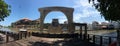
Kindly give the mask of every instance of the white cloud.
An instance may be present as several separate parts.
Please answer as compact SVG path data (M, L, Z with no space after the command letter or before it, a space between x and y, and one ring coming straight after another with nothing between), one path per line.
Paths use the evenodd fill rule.
M81 18L84 19L82 18L91 17L98 17L99 13L93 6L92 8L92 3L89 3L88 0L74 0L74 5L72 6L75 10L73 16L74 23L75 22L79 22L84 21L86 20L81 20ZM67 20L66 16L60 16L62 15L56 17L59 19L59 23L64 23L64 21L68 21Z
M82 6L83 7L89 7L93 4L92 3L88 3L88 0L75 0L75 3L74 8L78 8Z
M64 23L66 20L67 22L67 20L66 16L58 16L59 20L59 23Z
M80 11L75 13L74 14L74 20L75 22L79 22L80 18L85 17L95 16L94 17L100 14L99 13L93 6L92 8L92 3L89 3L88 0L76 0L74 1L75 5L72 7L76 9L74 10Z

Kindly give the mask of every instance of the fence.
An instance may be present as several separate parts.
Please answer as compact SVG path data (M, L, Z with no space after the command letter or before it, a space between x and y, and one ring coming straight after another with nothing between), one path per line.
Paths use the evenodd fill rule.
M77 38L79 34L75 33L76 34L66 34L68 33L64 34L54 34L44 33L32 32L32 36L42 37L51 38Z
M100 45L98 46L108 46L113 42L117 40L117 37L113 37L105 36L96 35L92 35L88 34L89 43L90 42Z
M117 39L117 37L113 37L105 36L96 35L88 34L87 37L87 39L85 39L86 37L84 34L76 34L78 33L72 34L53 34L45 33L47 34L35 32L29 33L31 32L22 32L16 33L3 31L0 31L0 33L5 34L6 34L6 42L9 42L9 37L11 37L15 40L20 40L20 39L28 37L32 35L32 36L43 37L56 38L79 38L83 40L87 40L89 42L93 42L91 43L97 44L101 46L107 46L113 42Z
M11 37L13 40L14 38L14 41L18 40L32 36L31 35L31 33L29 32L20 32L18 33L12 32L0 31L0 33L4 34L5 36L6 34L6 42L9 42Z
M43 37L56 38L79 38L86 41L91 42L100 46L107 46L113 42L117 40L117 37L103 36L99 35L95 35L89 34L87 35L87 39L84 38L86 38L85 34L76 34L78 33L72 34L51 34L47 33L49 34L39 33L35 32L37 33L33 32L32 31L32 35L35 36L39 37Z

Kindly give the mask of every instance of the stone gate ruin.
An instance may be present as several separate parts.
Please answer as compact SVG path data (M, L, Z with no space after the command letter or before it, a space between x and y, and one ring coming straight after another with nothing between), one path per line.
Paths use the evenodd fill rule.
M40 18L40 31L44 30L43 29L44 23L43 25L44 20L48 13L52 12L53 11L59 11L64 13L68 20L68 30L69 32L73 32L74 30L74 28L72 27L74 27L72 23L73 23L73 13L74 9L72 8L64 7L60 7L57 6L53 7L49 7L39 8L39 12L41 13Z

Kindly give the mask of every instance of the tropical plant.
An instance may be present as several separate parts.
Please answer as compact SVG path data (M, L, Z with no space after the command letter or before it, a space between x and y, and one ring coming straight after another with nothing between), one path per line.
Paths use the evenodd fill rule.
M6 4L4 0L0 0L0 21L4 21L4 18L10 15L10 5L7 4L7 2Z
M94 5L96 9L100 12L101 16L102 16L106 19L104 20L113 21L117 21L120 25L120 0L89 0L89 3L93 2L91 3L93 3L93 7Z
M91 2L93 3L93 6L95 6L95 7L105 19L110 21L117 21L120 24L120 0L89 0L89 4ZM117 34L118 34L118 42L119 42L119 44L120 44L120 30L117 30ZM120 45L119 46L120 46Z

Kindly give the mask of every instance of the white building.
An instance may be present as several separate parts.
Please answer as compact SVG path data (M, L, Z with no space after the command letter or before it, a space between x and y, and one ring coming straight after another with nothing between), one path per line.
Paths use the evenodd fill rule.
M99 29L99 25L98 27L99 23L97 21L93 21L92 24L92 29L94 30Z
M110 23L113 24L115 29L116 29L120 28L120 24L118 22L114 21Z
M93 30L92 24L87 24L87 30Z

